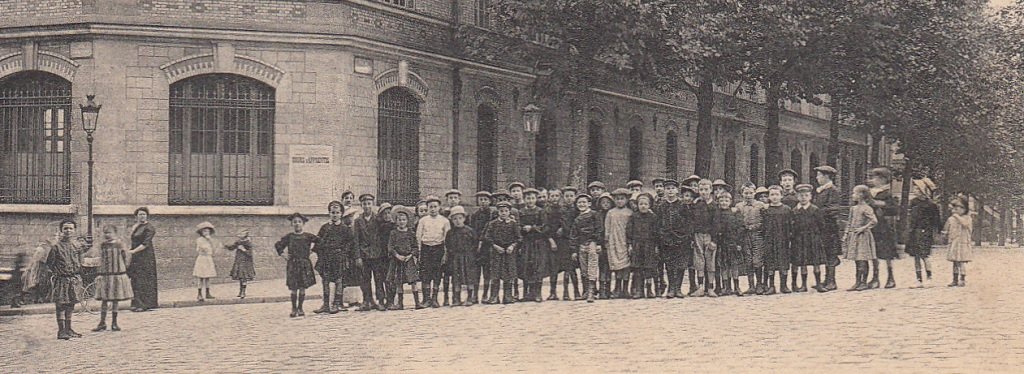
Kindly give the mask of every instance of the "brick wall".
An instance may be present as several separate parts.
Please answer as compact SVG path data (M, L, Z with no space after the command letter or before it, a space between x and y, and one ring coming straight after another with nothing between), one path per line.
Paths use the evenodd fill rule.
M83 4L90 1L86 0L32 0L28 1L24 0L0 0L0 17L39 17L70 16L81 15Z

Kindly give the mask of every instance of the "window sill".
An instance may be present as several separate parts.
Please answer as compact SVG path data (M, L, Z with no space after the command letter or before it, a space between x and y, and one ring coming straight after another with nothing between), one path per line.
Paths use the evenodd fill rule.
M262 206L180 206L158 205L144 205L149 209L151 214L157 216L191 216L210 215L215 216L232 215L255 216L286 216L296 212L311 216L326 215L325 209L321 207ZM99 205L94 207L94 215L111 216L131 216L140 205Z
M38 204L0 204L0 212L4 213L23 214L73 214L77 213L77 206L71 205L60 205Z

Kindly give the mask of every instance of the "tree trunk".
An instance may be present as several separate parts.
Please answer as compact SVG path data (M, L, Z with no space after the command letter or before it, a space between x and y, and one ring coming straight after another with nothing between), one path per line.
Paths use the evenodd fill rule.
M1008 210L1004 206L1000 211L1000 221L999 246L1006 246L1008 237L1008 220L1009 222Z
M459 66L455 65L452 69L451 75L452 81L452 127L451 178L451 184L453 189L459 189L460 141L460 118L462 98L462 80Z
M583 187L583 180L581 173L586 164L586 160L580 161L577 157L578 149L581 145L577 143L580 136L582 123L580 123L581 117L579 110L579 97L574 93L571 92L567 94L569 103L569 123L571 131L571 135L569 145L569 164L571 166L567 173L565 182L567 186L574 186Z
M826 164L833 167L838 168L838 163L840 151L840 130L841 126L840 119L840 102L838 98L833 98L833 99L829 124L829 133L828 152L826 160ZM812 165L813 168L820 165Z
M782 156L779 143L780 139L780 98L779 85L770 83L766 88L766 130L764 142L765 154L765 182L770 185L778 183L777 178L777 174L782 168Z
M980 247L982 243L983 235L984 216L985 212L984 207L984 203L979 199L975 196L976 208L976 214L973 219L973 230L974 242L976 247Z
M872 132L872 142L870 147L869 162L870 167L874 168L880 166L880 148L882 141L883 136L881 135L880 131Z
M908 217L909 213L910 192L913 179L912 175L914 166L911 158L905 158L905 163L903 173L903 179L901 191L899 222L898 232L902 241L905 243L909 233L909 221Z
M694 169L694 174L706 178L710 176L713 153L714 132L713 115L714 95L713 85L710 79L702 78L698 84L696 96L697 100L697 115L698 119L696 139L696 151Z

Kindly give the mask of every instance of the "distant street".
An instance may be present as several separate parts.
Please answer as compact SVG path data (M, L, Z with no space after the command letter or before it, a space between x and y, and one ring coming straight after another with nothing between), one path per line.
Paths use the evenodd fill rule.
M1024 290L1024 250L980 250L979 260L970 264L967 288L948 288L950 265L940 253L935 260L935 278L930 289L912 289L913 261L907 257L898 262L898 289L855 292L810 293L768 297L632 301L523 303L509 306L482 306L394 312L349 312L329 317L313 316L289 320L287 303L165 309L143 314L126 312L121 315L122 332L89 333L99 316L76 313L75 329L86 337L68 342L56 340L52 315L0 318L0 370L9 373L58 372L94 373L119 371L228 372L296 372L300 371L393 372L402 371L457 372L473 369L501 372L548 370L590 372L671 372L712 370L716 372L834 371L911 372L1017 372L1024 363ZM844 264L839 273L840 288L849 287L853 264ZM319 305L314 301L307 303L307 313Z

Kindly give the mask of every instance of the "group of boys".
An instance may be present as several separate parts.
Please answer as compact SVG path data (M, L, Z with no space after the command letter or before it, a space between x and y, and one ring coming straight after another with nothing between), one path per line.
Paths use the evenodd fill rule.
M353 226L352 246L359 249L351 252L359 270L354 273L364 295L361 310L396 308L396 298L405 282L394 284L385 281L396 251L390 250L388 236L395 228L395 214L404 213L415 238L414 253L421 290L415 289L417 307L507 303L528 300L542 302L542 283L545 278L550 282L549 300L557 300L558 275L563 272L563 300L570 300L569 283L575 300L641 297L667 297L768 294L775 292L773 272L780 271L780 292L789 293L785 269L763 269L761 264L750 264L750 247L746 256L735 255L747 262L738 273L748 277L749 289L741 294L736 270L716 269L717 252L725 256L725 240L733 247L742 248L744 239L725 236L724 220L718 217L718 209L735 211L744 203L760 208L767 205L768 188L744 185L743 195L753 194L757 202L745 195L741 204L732 205L732 186L721 180L712 181L694 175L681 180L654 178L651 191L636 179L610 192L602 181L591 182L583 193L573 186L547 190L530 188L517 181L498 191L481 191L474 194L476 207L464 208L460 190L448 190L442 199L432 195L417 203L415 209L383 203L376 208L374 195L364 194L358 198L363 209L343 208L343 218ZM833 182L837 170L829 166L814 167L819 187L797 183L798 173L788 169L777 174L783 203L791 208L812 203L822 211L822 245L828 249L823 282L815 265L816 288L820 293L836 289L835 268L839 263L841 235L838 220L844 201ZM610 230L606 228L609 210L626 207L636 212L639 198L646 195L646 208L656 217L649 231L655 239L655 269L634 269L631 286L628 267L609 267ZM799 267L803 283L797 286L798 265L791 266L793 292L806 291L806 267ZM331 299L341 311L340 298L327 298L319 312L332 312ZM741 214L734 220L741 233L747 222ZM682 293L683 278L689 278L689 293ZM325 296L334 291L325 285ZM806 194L806 203L796 196ZM605 197L610 203L602 206Z

